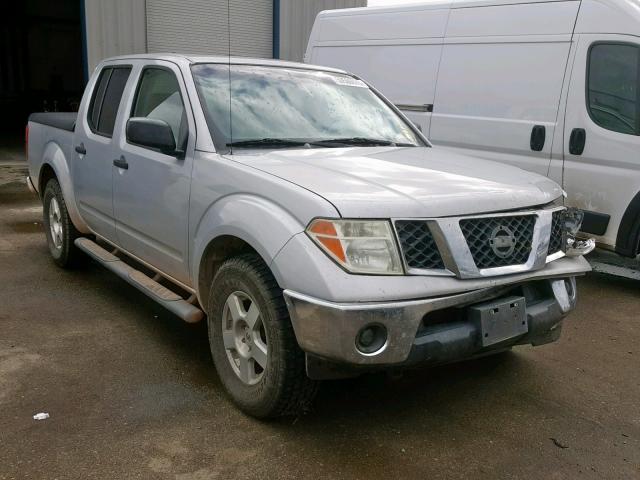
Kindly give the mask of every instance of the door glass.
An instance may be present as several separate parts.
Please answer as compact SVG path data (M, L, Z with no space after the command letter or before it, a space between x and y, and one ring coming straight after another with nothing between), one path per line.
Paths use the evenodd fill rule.
M588 101L590 115L594 122L600 126L609 130L626 134L640 135L640 121L638 107L639 60L640 48L627 44L597 44L591 48L589 63L588 86Z
M131 69L130 67L115 67L104 69L97 84L90 109L89 121L92 131L104 136L111 137L114 129L117 114L120 103Z
M88 117L90 125L93 130L96 130L99 120L100 112L104 98L104 95L112 70L111 68L104 68L100 74L100 76L95 88Z
M187 126L185 110L177 80L174 74L168 70L156 68L148 68L143 71L137 95L132 114L133 117L145 117L165 121L171 128L177 145L184 149L187 133Z

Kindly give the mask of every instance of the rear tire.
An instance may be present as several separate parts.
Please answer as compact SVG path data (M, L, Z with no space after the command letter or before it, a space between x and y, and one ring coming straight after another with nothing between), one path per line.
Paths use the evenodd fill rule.
M81 233L77 230L70 219L61 188L57 179L53 178L46 185L43 196L43 221L45 228L45 232L50 253L55 263L62 268L70 268L79 265L85 258L81 251L74 244L75 239L80 237Z
M300 413L308 409L317 391L317 383L306 376L304 352L298 346L281 290L269 269L258 255L246 254L228 260L220 267L211 285L208 304L208 327L210 347L215 366L223 384L235 404L245 413L258 418L267 418Z

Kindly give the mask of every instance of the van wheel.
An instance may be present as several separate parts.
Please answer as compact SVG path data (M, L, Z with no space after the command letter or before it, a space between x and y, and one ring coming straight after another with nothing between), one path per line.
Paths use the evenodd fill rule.
M76 266L85 258L81 251L77 249L74 243L75 239L81 236L80 232L74 226L69 216L59 183L56 179L50 179L46 185L43 197L43 221L45 228L45 232L49 249L55 263L59 266L65 268Z
M296 414L308 409L317 391L317 383L307 377L305 369L305 357L296 340L281 290L270 271L258 255L246 254L227 260L219 269L211 285L208 304L208 327L210 348L217 371L224 386L234 402L243 412L258 418L265 418Z

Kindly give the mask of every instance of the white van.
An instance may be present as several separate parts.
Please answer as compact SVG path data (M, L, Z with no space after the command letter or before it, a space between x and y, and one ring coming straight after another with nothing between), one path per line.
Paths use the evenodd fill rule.
M420 5L328 11L318 14L306 53L306 62L346 69L362 76L389 98L436 143L475 156L497 160L549 176L565 187L570 205L585 210L584 231L595 236L600 246L630 257L640 254L640 0L443 0Z

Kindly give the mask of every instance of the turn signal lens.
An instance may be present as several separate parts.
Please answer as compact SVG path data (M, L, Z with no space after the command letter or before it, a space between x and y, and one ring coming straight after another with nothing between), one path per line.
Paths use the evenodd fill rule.
M403 273L400 258L394 238L390 223L385 220L336 220L318 219L311 222L307 229L307 233L321 249L348 271L353 273L399 275Z
M318 220L312 224L309 229L310 234L312 234L314 239L319 243L338 260L343 263L346 263L346 259L343 247L333 223L325 220Z

